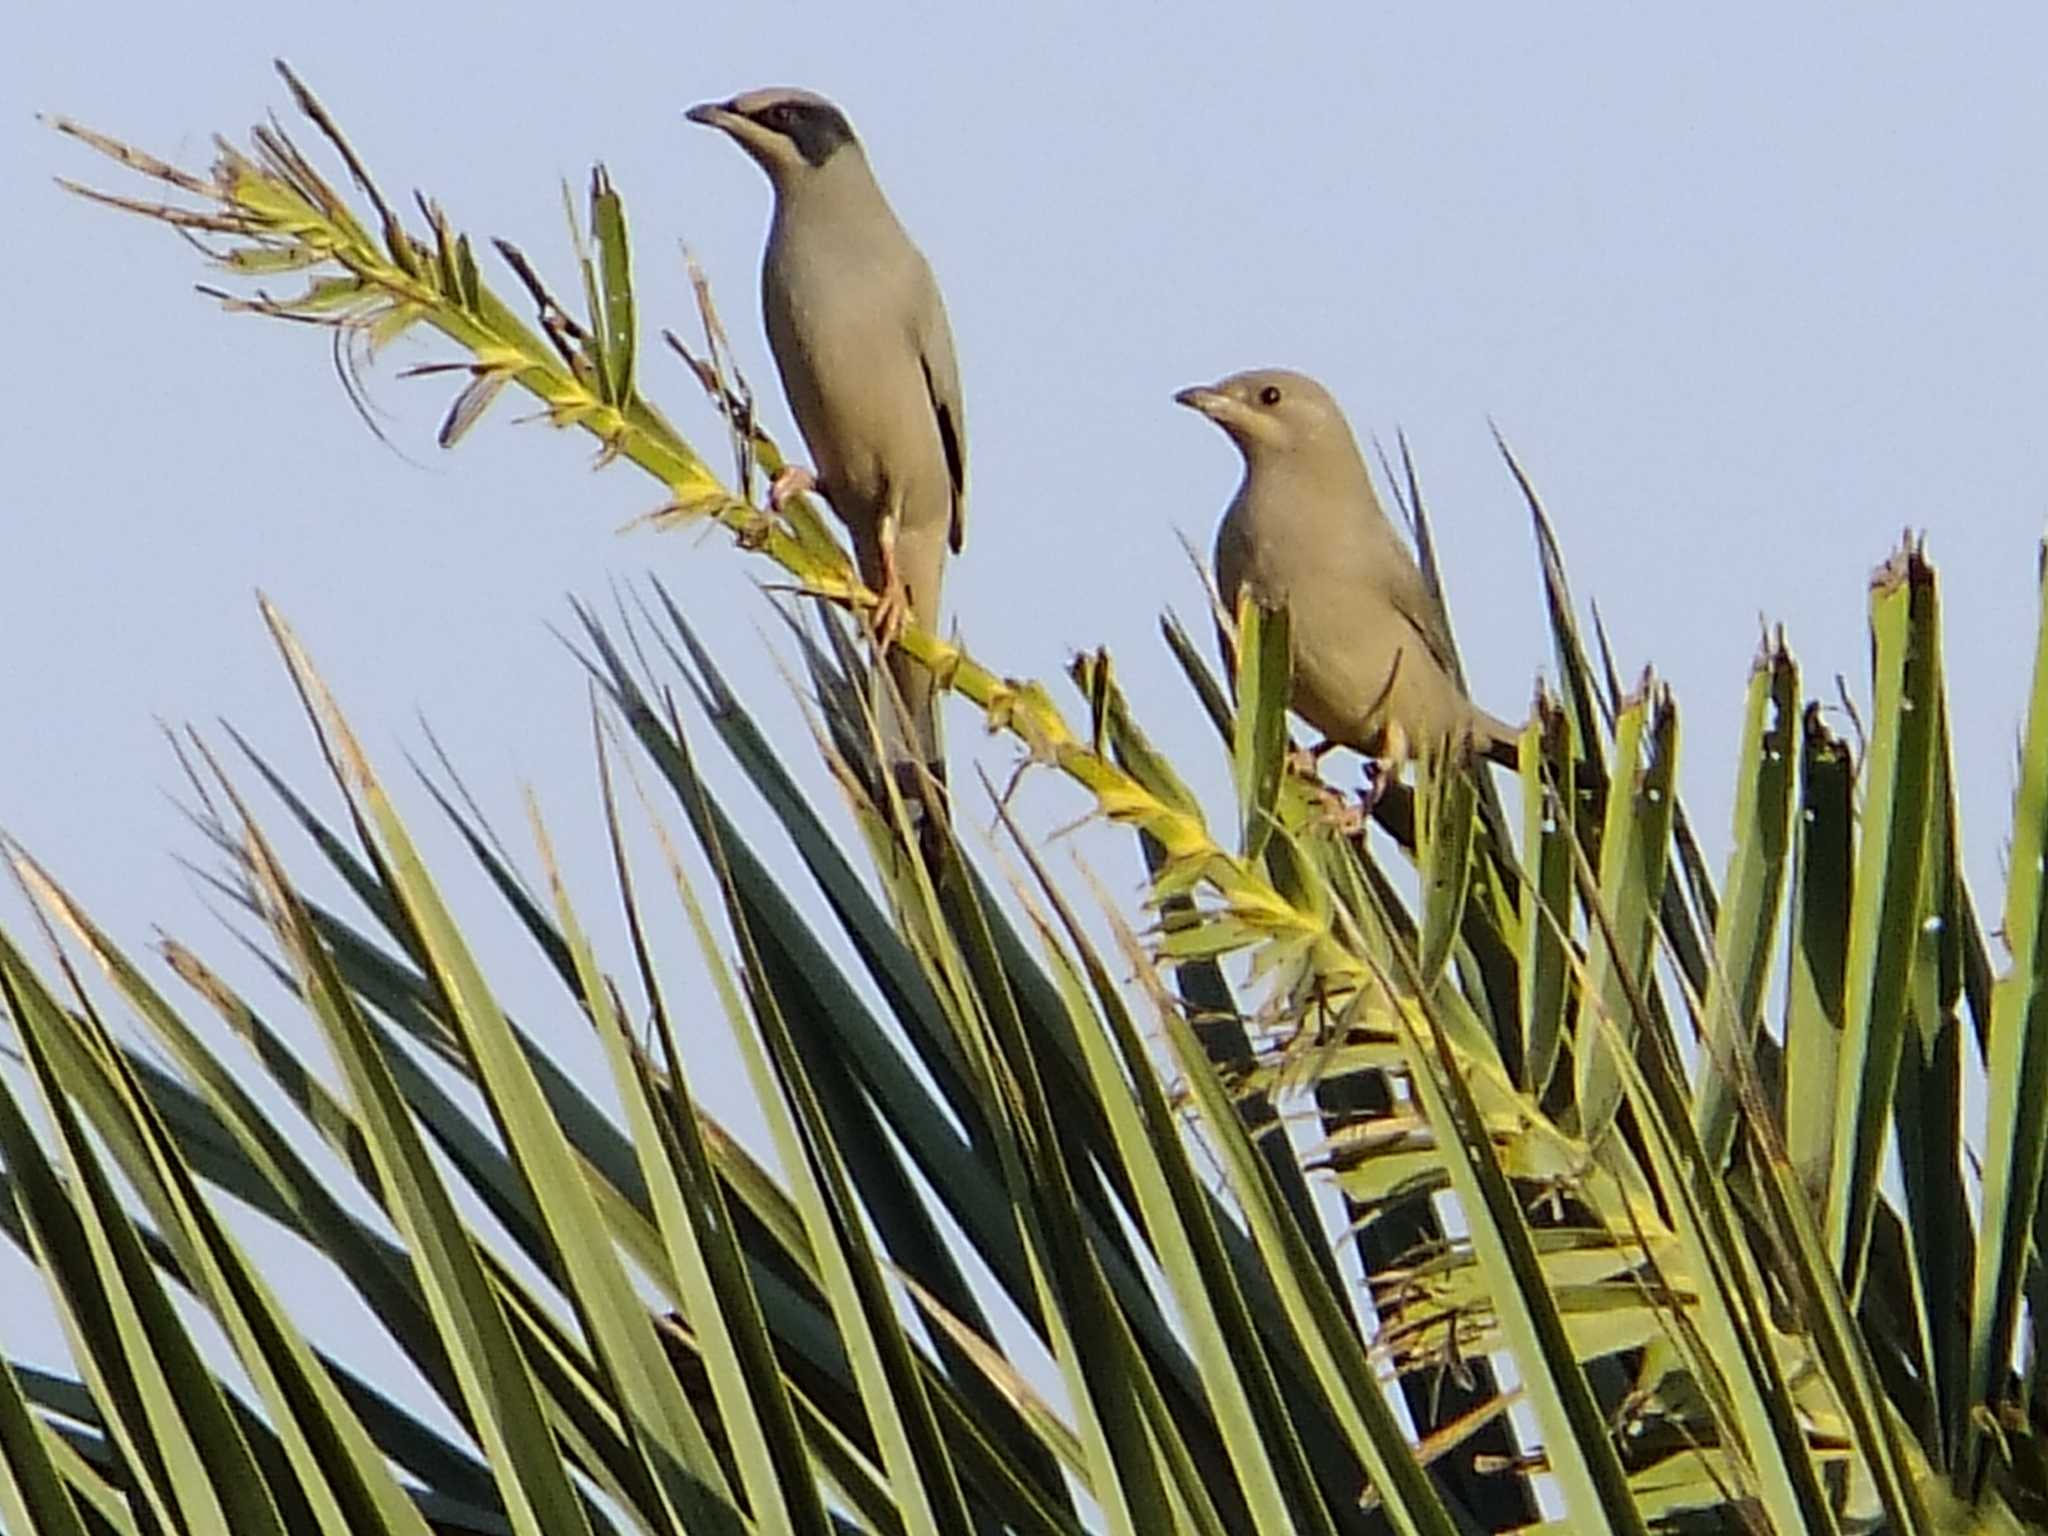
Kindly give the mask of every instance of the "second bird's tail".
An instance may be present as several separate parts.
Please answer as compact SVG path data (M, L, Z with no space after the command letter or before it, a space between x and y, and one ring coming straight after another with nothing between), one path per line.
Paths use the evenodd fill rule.
M1519 744L1521 729L1475 707L1474 739L1480 755L1497 765L1513 769L1519 767Z

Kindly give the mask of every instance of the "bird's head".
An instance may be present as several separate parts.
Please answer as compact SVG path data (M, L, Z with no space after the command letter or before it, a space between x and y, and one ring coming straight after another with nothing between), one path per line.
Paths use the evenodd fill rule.
M835 155L858 143L844 114L829 100L813 92L791 87L772 87L749 91L723 102L707 102L688 109L688 120L723 131L754 159L778 187L825 166Z
M1305 375L1284 369L1259 369L1234 374L1211 385L1183 389L1173 397L1176 402L1199 412L1220 427L1248 458L1305 450L1336 433L1347 440L1350 431L1336 402L1320 384Z

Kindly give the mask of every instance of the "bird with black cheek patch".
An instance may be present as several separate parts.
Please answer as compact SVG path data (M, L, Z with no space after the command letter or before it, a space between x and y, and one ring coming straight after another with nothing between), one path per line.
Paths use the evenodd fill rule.
M908 743L892 706L882 708L885 732L943 779L932 677L893 644L906 620L936 631L945 559L962 547L965 505L965 438L960 379L947 315L928 263L897 221L845 116L828 99L798 88L767 88L689 109L688 119L725 132L764 170L774 190L774 206L761 273L765 326L784 389L814 467L784 469L770 491L774 505L808 488L822 492L850 531L862 581L881 599L873 617L877 641L905 707Z
M1232 613L1244 589L1266 606L1286 605L1291 625L1293 709L1325 738L1316 754L1338 745L1350 747L1394 773L1408 758L1474 751L1513 766L1519 732L1473 704L1457 677L1447 622L1412 553L1383 511L1354 436L1336 401L1312 378L1286 370L1255 370L1177 393L1175 400L1214 421L1244 456L1245 474L1218 530L1213 562L1220 595Z

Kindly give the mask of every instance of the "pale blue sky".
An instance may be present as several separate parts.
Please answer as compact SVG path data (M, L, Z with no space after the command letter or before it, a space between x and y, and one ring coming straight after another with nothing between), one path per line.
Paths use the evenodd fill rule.
M566 603L659 570L774 724L798 723L755 636L774 630L751 582L774 574L722 542L612 532L658 498L629 467L588 474L589 441L525 425L512 397L451 456L431 446L446 383L372 382L404 459L374 442L342 399L318 335L213 310L196 255L165 233L60 195L51 175L140 188L31 117L58 111L191 165L287 98L268 61L287 56L343 123L390 195L426 188L474 235L507 235L573 292L557 184L603 159L630 203L645 324L692 322L678 241L701 254L773 423L786 429L755 308L767 185L730 144L681 120L690 102L769 82L807 83L841 102L947 294L965 378L973 486L969 541L948 593L969 646L1004 673L1055 677L1071 649L1106 642L1154 734L1202 763L1221 815L1222 764L1154 629L1162 605L1199 606L1174 530L1205 547L1238 471L1226 441L1169 399L1174 389L1252 364L1299 366L1328 382L1364 438L1406 429L1418 453L1475 692L1512 717L1549 658L1524 514L1487 434L1491 417L1519 451L1556 520L1579 595L1598 599L1624 668L1651 661L1678 686L1689 753L1682 782L1715 863L1725 847L1735 715L1762 616L1786 622L1811 692L1866 691L1865 580L1907 524L1926 528L1942 578L1966 839L1981 908L1995 913L2017 730L2033 643L2035 547L2048 506L2048 242L2039 163L2048 135L2048 12L2037 6L1481 6L1023 6L490 7L213 5L193 20L30 2L13 8L0 64L0 274L11 352L0 437L8 478L0 819L133 946L160 924L216 954L228 946L172 853L203 854L165 797L179 786L153 720L230 718L309 788L319 765L250 598L259 586L280 602L394 781L426 715L506 833L520 832L519 787L537 785L586 905L608 910L580 673L550 635ZM688 432L717 442L692 384L650 344L644 384ZM1067 821L1080 801L1049 779L1030 792L1038 825ZM444 839L433 846L473 915L497 916ZM963 710L952 717L954 749L1008 767ZM1105 841L1090 856L1135 894L1127 850ZM492 965L519 985L537 974L506 935ZM393 366L453 355L430 340L394 353ZM41 1355L1 1320L0 1348Z

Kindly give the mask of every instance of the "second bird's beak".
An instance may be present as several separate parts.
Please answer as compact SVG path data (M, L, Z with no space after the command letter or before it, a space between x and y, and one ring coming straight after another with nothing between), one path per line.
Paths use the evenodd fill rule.
M1233 402L1228 395L1209 386L1193 386L1179 391L1172 397L1176 403L1192 409L1213 420L1220 421L1232 414Z

